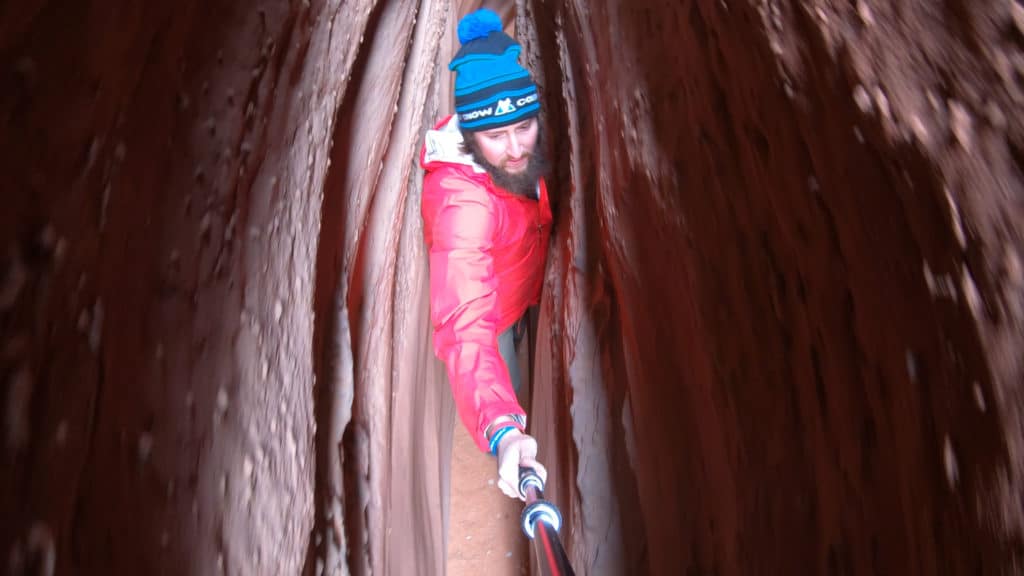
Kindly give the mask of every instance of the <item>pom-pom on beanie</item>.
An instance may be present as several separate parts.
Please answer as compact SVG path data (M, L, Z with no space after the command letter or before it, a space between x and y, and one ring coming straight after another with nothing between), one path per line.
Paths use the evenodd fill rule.
M455 105L460 127L471 132L506 126L540 114L540 104L537 88L528 71L517 62L522 46L503 32L500 17L490 9L480 9L465 16L458 24L458 34L462 47L448 66L455 74Z

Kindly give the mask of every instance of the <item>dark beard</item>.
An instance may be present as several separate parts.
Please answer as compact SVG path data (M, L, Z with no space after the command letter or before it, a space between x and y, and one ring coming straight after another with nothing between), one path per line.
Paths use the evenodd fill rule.
M540 178L547 175L549 166L539 137L533 152L529 155L526 169L518 173L511 173L488 162L483 156L472 137L465 139L466 147L477 164L484 168L491 177L495 185L511 193L534 199L538 198L537 186Z

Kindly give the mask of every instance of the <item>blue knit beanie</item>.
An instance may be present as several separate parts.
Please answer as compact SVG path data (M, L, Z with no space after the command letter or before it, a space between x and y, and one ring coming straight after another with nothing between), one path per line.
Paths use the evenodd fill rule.
M488 9L482 9L465 16L458 25L458 34L462 47L448 66L455 74L455 105L460 127L471 132L506 126L540 114L540 104L537 88L528 71L517 62L522 46L503 32L499 15Z

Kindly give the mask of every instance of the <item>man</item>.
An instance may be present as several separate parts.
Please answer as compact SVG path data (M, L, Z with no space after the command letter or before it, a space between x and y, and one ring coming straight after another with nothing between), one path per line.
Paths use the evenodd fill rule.
M514 327L530 306L539 302L552 216L544 180L545 162L540 143L539 95L529 72L518 63L520 44L502 32L499 16L488 9L468 14L459 24L460 50L448 67L455 73L455 113L427 133L420 160L425 174L421 209L429 255L431 307L435 352L445 363L461 421L481 450L497 455L500 489L509 496L523 498L518 492L518 467L532 467L546 480L546 469L536 461L537 442L525 432L526 414L516 398L520 378L514 348Z

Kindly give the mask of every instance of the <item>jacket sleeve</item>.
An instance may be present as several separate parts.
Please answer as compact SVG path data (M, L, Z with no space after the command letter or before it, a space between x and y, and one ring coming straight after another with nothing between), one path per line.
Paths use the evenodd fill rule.
M488 451L485 429L496 417L504 415L525 415L515 396L506 367L497 347L497 282L492 255L494 239L498 226L497 215L490 196L478 184L455 175L444 176L436 173L429 175L424 187L440 187L440 201L434 209L424 211L424 217L433 220L426 228L432 231L429 253L431 316L436 353L445 363L457 410L464 425L482 451Z

